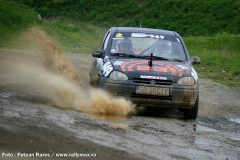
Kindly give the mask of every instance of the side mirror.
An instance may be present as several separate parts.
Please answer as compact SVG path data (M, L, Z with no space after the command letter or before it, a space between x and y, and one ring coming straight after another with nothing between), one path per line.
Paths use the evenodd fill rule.
M199 57L195 56L191 56L191 64L194 64L192 65L196 64L200 64L201 60Z
M102 49L99 48L95 50L92 54L93 57L101 58L104 52Z

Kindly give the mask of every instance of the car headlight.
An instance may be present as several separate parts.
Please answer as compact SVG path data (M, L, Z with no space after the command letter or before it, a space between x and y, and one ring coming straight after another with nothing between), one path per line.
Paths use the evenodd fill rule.
M189 86L196 84L195 83L195 82L194 78L190 77L184 77L180 79L179 79L177 83L180 85Z
M110 77L109 77L111 80L124 81L128 80L128 78L124 73L116 71L113 71L110 75Z

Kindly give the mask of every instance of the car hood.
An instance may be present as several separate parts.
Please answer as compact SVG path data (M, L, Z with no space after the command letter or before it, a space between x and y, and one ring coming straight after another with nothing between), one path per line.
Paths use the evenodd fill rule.
M136 79L140 78L147 79L170 80L170 81L177 82L178 79L182 77L189 76L191 75L191 71L192 67L189 63L185 62L177 62L162 60L154 60L152 63L152 67L148 66L149 60L145 59L128 59L124 58L122 59L108 59L112 62L113 70L118 71L125 73L128 77L130 79Z

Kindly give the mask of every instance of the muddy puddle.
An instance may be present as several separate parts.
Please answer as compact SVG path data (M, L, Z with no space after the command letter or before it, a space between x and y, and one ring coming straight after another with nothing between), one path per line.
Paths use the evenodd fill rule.
M240 118L230 118L229 121L239 124L240 124Z
M130 125L125 122L125 121L129 119L131 117L123 116L114 115L100 114L88 114L88 116L90 116L98 120L100 120L104 121L109 124L110 124L111 127L118 129L129 129L130 127Z
M194 124L193 127L194 125L194 131L198 132L199 133L215 133L219 131L208 127L197 124L198 125Z
M97 119L98 119L111 122L114 121L119 121L126 120L129 118L125 116L110 115L104 114L88 114L88 115Z

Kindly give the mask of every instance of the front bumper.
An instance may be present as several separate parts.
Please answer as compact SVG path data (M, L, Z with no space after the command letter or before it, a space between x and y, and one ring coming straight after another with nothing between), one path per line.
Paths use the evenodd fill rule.
M140 105L148 106L165 107L189 108L193 107L196 101L199 92L198 89L198 84L196 84L192 86L181 86L174 83L170 85L161 85L141 84L137 84L134 82L130 80L126 81L114 81L107 78L101 78L99 82L100 87L106 90L110 93L115 96L121 96L132 101L134 103ZM164 88L166 87L170 89L170 95L168 96L160 96L142 95L136 94L136 87L138 86L144 86L159 87Z

